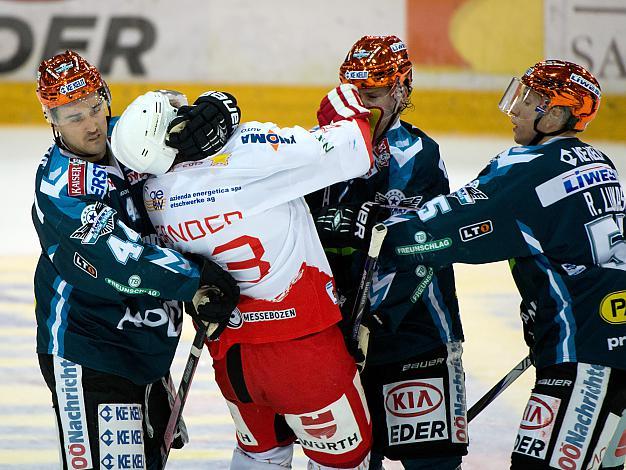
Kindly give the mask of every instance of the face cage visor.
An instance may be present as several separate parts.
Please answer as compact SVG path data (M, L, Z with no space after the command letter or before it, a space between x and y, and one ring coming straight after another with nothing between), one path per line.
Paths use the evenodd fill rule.
M503 112L509 116L516 115L518 119L533 120L545 114L548 109L549 99L521 82L518 78L512 78L497 107Z
M110 103L110 96L107 89L104 87L80 98L60 106L51 109L43 105L44 116L49 123L59 126L78 125L85 121L88 117L94 117L101 113L108 114Z

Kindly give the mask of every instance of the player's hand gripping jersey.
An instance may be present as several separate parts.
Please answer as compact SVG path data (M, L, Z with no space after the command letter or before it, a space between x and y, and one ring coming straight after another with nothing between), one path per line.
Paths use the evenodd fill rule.
M414 270L416 263L440 267L454 262L483 263L514 258L514 276L531 288L519 291L534 293L525 302L536 302L535 320L532 333L537 368L565 362L584 362L626 369L623 339L626 335L626 243L624 239L624 194L613 163L606 155L576 138L556 137L542 145L512 148L500 154L468 185L453 194L432 198L419 212L419 219L406 215L394 217L389 228L388 249L393 249L399 266Z
M191 300L199 285L199 271L176 253L147 242L156 240L141 203L142 176L120 165L104 166L82 160L55 145L48 152L37 170L33 221L43 248L35 275L37 330L37 352L59 356L96 370L122 376L138 384L151 383L167 374L177 345L182 324L182 311L178 302L163 299ZM115 123L114 118L109 127L109 134ZM100 346L107 343L106 351Z
M287 340L320 331L339 321L331 272L307 206L302 196L333 183L361 175L368 171L372 161L370 144L363 137L370 138L367 120L352 120L329 125L311 133L300 127L279 128L273 123L248 122L240 126L219 155L202 161L177 164L168 174L147 180L144 190L144 200L151 220L162 240L178 250L200 254L217 262L237 280L241 290L241 300L227 328L217 341L211 343L212 354L219 358L235 343L261 343Z

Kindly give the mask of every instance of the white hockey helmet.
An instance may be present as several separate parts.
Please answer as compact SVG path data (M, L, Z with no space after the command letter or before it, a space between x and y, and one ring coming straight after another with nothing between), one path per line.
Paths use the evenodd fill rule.
M177 111L170 103L165 93L151 91L135 99L125 110L114 127L111 139L111 144L114 155L123 165L137 172L158 175L166 173L172 165L177 154L177 150L165 145L168 124L176 117Z

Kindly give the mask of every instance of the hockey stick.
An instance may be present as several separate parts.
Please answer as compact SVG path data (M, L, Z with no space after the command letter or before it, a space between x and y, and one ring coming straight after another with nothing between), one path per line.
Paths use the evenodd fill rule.
M177 429L189 391L199 360L203 347L204 341L207 335L211 333L210 329L215 330L218 325L209 323L205 326L201 323L199 323L183 373L177 394L173 404L171 412L164 435L164 441L161 449L162 467L165 468L174 438L175 430Z
M385 237L387 233L387 228L383 223L378 223L372 229L371 239L360 282L357 292L351 316L352 320L351 343L357 350L361 349L363 354L363 360L357 363L357 368L360 373L363 370L367 351L367 346L369 339L369 331L366 327L362 326L363 315L366 308L372 279L376 266L379 254Z
M519 363L504 377L495 385L468 410L467 415L468 422L470 422L497 397L532 365L529 355Z

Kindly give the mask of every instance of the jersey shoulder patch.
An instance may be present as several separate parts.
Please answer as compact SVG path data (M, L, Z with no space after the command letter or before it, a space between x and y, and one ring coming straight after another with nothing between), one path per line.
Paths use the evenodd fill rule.
M87 195L95 195L101 198L105 195L108 189L108 173L105 167L97 164L88 162L76 157L71 157L69 161L67 173L67 194L71 197L79 197Z

